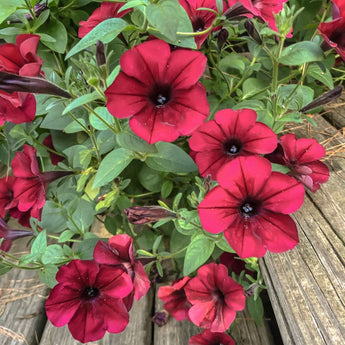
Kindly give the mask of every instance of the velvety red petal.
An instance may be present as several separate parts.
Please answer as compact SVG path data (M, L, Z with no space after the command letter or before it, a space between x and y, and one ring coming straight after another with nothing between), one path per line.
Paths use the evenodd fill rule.
M260 215L257 220L257 233L261 238L264 246L270 251L275 253L279 253L287 251L293 249L297 245L299 241L298 237L298 233L296 225L294 221L290 216L286 215L278 214L271 212L267 211Z
M220 305L216 307L216 315L212 321L209 328L211 332L224 332L229 328L231 324L234 320L236 316L236 311L230 308L229 308L225 305Z
M314 191L313 189L319 189L320 187L320 183L324 183L328 181L329 177L329 170L327 166L327 165L322 162L318 161L314 162L312 162L306 165L310 168L311 168L312 172L309 176L310 176L313 182L313 188L312 191Z
M243 217L237 219L236 223L234 222L231 227L224 231L224 236L231 246L241 258L254 257L261 257L265 255L266 249L263 244L262 240L257 233L257 223L255 219L251 219L250 221L245 221Z
M267 181L264 187L261 192L260 197L263 203L262 207L268 210L279 213L288 214L292 213L298 210L301 206L303 204L305 192L303 185L296 180L291 177L281 173L277 172L273 172L271 176Z
M147 85L152 85L156 81L162 81L169 80L165 78L166 68L171 53L169 44L161 40L151 40L153 41L148 41L136 46L122 55L120 59L120 64L123 72L128 75Z
M133 283L133 287L135 292L134 297L135 295L136 300L140 300L143 296L145 296L150 287L150 280L149 280L145 270L141 262L136 260L133 268L135 273L134 276Z
M256 154L265 154L273 152L277 146L277 137L275 133L267 126L263 123L257 122L254 126L247 131L246 135L243 136L243 144L244 142L243 150Z
M226 155L219 149L217 150L196 152L194 160L198 167L201 176L204 177L209 174L210 174L213 180L215 180L218 172L227 162L231 161L231 156Z
M125 234L120 234L114 236L109 239L109 245L116 250L119 254L120 258L133 264L134 263L133 250L133 238Z
M81 303L80 297L80 293L78 290L74 290L64 286L61 284L57 284L52 290L46 302L45 307L46 313L48 318L55 327L60 327L70 322L72 318L78 310Z
M104 335L106 330L104 322L104 316L102 311L97 304L91 303L83 303L68 324L68 327L72 335L75 339L80 341L84 343L94 341L101 339Z
M197 277L191 279L185 287L184 289L188 300L191 304L195 304L204 303L208 301L212 300L211 292L210 291L201 280Z
M23 58L20 54L18 47L14 44L10 43L6 43L2 45L1 46L0 59L0 63L1 69L7 72L17 74L19 70L20 66L21 66L26 63L25 62Z
M217 186L208 193L198 206L198 210L202 226L206 230L212 233L219 233L223 231L229 227L237 218L241 216L239 212L239 207L241 204L241 199L238 198L222 188Z
M182 49L178 49L171 53L165 73L164 77L164 81L169 83L171 85L176 89L188 89L196 84L201 77L204 71L206 66L207 60L206 56L199 52L190 50Z
M121 71L118 76L113 83L106 89L105 94L107 101L107 107L110 113L114 116L118 118L124 118L129 117L141 112L146 107L151 103L148 97L148 86L140 82L135 79L128 76Z
M255 156L241 157L241 156L228 163L222 168L219 171L217 175L217 180L220 186L231 192L231 194L239 198L245 197L249 195L254 197L255 196L260 195L261 191L267 180L271 174L271 165L269 161L264 158Z
M36 109L36 104L35 97L31 94L27 96L25 101L22 105L17 107L12 104L9 100L4 99L0 97L0 121L2 122L7 121L18 124L33 121L35 117Z
M201 303L194 305L189 309L188 314L189 318L193 323L199 327L205 327L210 328L206 326L208 326L211 324L210 320L214 320L215 310L215 302L213 300L202 303Z
M93 256L95 261L100 264L110 265L117 266L115 265L120 265L124 262L123 261L119 256L119 255L118 251L107 243L103 241L98 241L94 249Z

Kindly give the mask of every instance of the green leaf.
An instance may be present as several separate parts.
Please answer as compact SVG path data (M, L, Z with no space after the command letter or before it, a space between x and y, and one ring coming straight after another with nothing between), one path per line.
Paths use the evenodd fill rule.
M40 280L48 286L48 287L53 288L57 283L56 279L55 278L58 271L58 267L52 264L48 264L44 266L43 269L39 271L39 276Z
M93 110L98 114L98 118L95 114L91 113L90 112L89 119L90 123L95 129L100 130L106 130L109 128L103 121L99 119L99 117L101 118L107 123L110 125L114 124L114 118L109 112L106 107L98 107Z
M31 254L36 254L40 255L43 254L47 247L47 241L46 232L44 229L43 231L39 233L39 234L35 239L32 245L31 250Z
M24 0L12 0L8 1L2 1L0 8L0 24L12 14L16 11L17 7L25 5L24 4Z
M60 21L53 18L50 18L50 20L40 27L40 31L41 29L43 34L48 35L56 40L55 42L51 42L43 39L46 37L44 35L41 40L43 44L52 50L62 54L65 53L66 48L67 44L67 32L65 26ZM42 34L38 33L36 34L40 35Z
M70 103L67 105L62 114L63 115L67 114L70 111L85 104L92 102L94 100L99 99L100 96L99 95L95 90L93 93L83 95L75 99Z
M0 275L2 275L8 272L13 268L6 265L0 263Z
M49 264L56 264L60 263L65 259L64 254L62 247L57 244L54 244L47 247L43 255L41 260L44 265Z
M175 0L165 0L157 3L149 4L145 9L146 16L151 26L159 31L151 31L155 36L167 40L171 44L196 49L196 44L193 36L177 35L177 32L190 33L194 31L190 20L184 8Z
M329 70L325 68L323 69L317 64L313 64L308 67L308 69L307 74L311 76L315 79L321 82L325 85L330 89L333 89L334 87L332 76Z
M99 40L106 44L110 42L120 34L121 32L130 27L130 26L127 22L120 18L111 18L103 21L99 24L93 29L85 36L70 50L66 56L66 60L67 59L79 52L90 46L94 44Z
M308 86L302 85L289 84L279 87L277 94L280 102L284 107L285 109L298 110L312 101L314 96L314 90ZM291 97L292 91L293 93Z
M172 181L168 180L166 180L163 184L161 188L161 194L163 199L166 199L171 193L173 189L174 185Z
M187 173L197 171L198 169L192 158L183 150L179 147L171 143L163 142L159 142L155 144L158 151L157 153L149 155L145 162L151 168L155 170L167 172L180 173Z
M138 178L141 185L148 190L152 192L157 192L161 191L161 188L164 180L160 173L155 170L151 169L145 165L144 164L138 174Z
M25 30L21 29L22 28L12 27L7 27L5 28L0 30L0 36L15 36L19 34L25 33Z
M75 253L80 259L85 260L92 260L93 258L93 252L96 245L100 239L98 238L89 238L91 239L86 239L79 243L76 249Z
M120 148L114 150L105 156L101 163L99 167L93 184L93 188L99 187L103 186L118 176L130 163L134 157L133 152L124 148Z
M194 237L191 242L187 249L184 262L183 275L186 276L198 269L202 265L208 260L212 253L214 249L215 243L211 240L201 234Z
M59 238L58 242L61 243L66 242L72 238L76 233L74 231L70 230L66 230L62 232Z
M217 247L223 250L223 251L231 253L235 253L235 252L231 247L225 238L224 235L223 235L220 240L219 239L216 243Z
M251 298L247 298L247 305L249 313L254 320L254 321L258 326L262 326L264 313L264 310L261 298L259 297L255 300L254 301L254 296L249 297Z
M155 145L151 145L136 135L131 133L122 132L118 134L117 133L116 140L120 147L136 152L148 153L152 153L157 152Z
M295 44L290 45L284 49L280 58L279 62L288 66L300 65L306 63L314 61L320 61L324 60L324 55L322 50L319 45L315 42L307 41L303 41Z

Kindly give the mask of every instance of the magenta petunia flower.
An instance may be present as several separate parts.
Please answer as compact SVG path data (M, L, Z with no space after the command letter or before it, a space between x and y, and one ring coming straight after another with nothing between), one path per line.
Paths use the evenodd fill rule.
M283 5L288 1L286 0L228 0L229 6L233 6L237 3L241 3L246 10L250 12L250 14L244 14L248 17L254 16L259 18L265 22L267 22L269 27L274 31L278 31L275 20L274 15L278 13L283 9ZM293 36L290 33L288 36L289 37Z
M141 297L145 296L150 287L150 282L143 266L141 262L134 259L133 246L133 239L129 236L125 234L121 234L113 236L109 239L109 243L102 241L98 242L94 250L94 260L100 264L115 266L120 266L124 268L133 281L133 288L134 296L138 301ZM131 306L130 301L128 305Z
M16 37L16 44L10 43L6 43L0 46L0 71L6 72L21 76L35 77L39 75L40 73L43 60L36 55L37 47L41 36L29 34L21 34ZM6 121L17 123L29 122L34 119L36 111L36 102L33 95L23 92L16 92L10 93L0 90L0 126Z
M191 306L186 297L185 293L184 288L191 278L187 276L177 280L173 282L171 286L161 286L158 291L157 296L165 302L164 309L168 311L176 320L181 321L188 318L188 312Z
M26 212L30 210L30 216L37 218L40 214L41 210L45 204L46 198L46 189L49 183L61 177L71 174L71 172L65 171L53 171L41 173L38 164L36 156L36 149L28 145L24 145L23 152L17 152L11 164L13 174L15 178L12 186L13 192L13 199L10 205L6 206L9 208L16 208L21 212Z
M200 32L205 30L211 26L216 17L216 14L210 11L204 10L198 10L198 8L208 8L218 12L217 5L215 0L179 0L179 2L184 9L187 13L191 21L193 28L194 32ZM194 37L198 49L199 49L210 33L210 32L205 34ZM223 0L223 13L228 8L227 4ZM219 29L220 27L214 29Z
M207 329L205 329L202 333L191 337L189 341L188 345L235 345L235 341L226 333L215 332L211 332Z
M136 46L122 55L120 62L122 70L114 82L105 92L107 99L107 108L112 115L118 118L125 118L130 117L129 124L134 133L151 144L160 141L172 142L180 136L189 135L205 120L209 112L209 105L207 101L205 88L198 80L202 75L206 65L206 57L200 52L183 49L171 51L168 43L161 40L151 40Z
M228 270L224 265L212 263L205 265L198 269L197 276L189 281L185 288L185 292L188 300L192 305L188 313L190 320L199 327L203 327L208 329L212 332L225 332L236 317L236 311L243 310L245 306L245 299L243 287L235 282L228 274Z
M277 136L269 127L260 122L256 122L257 115L255 111L250 109L244 109L235 111L230 109L226 109L220 111L215 114L215 119L202 124L192 135L189 141L189 145L192 150L193 158L198 166L200 174L203 177L210 173L215 180L218 171L226 162L230 161L239 156L255 155L273 152L277 145Z
M309 189L313 192L316 192L320 188L320 184L326 182L329 178L329 171L327 166L318 160L325 156L326 152L323 146L314 139L306 138L296 139L295 134L286 134L280 138L278 148L271 155L264 156L272 162L284 165L290 168L289 174L301 182Z
M12 242L16 239L27 236L31 236L33 235L31 231L23 230L10 229L5 221L0 216L0 239L4 239L3 240L0 246L0 250L5 251L9 251L12 245Z
M264 158L255 156L247 157L239 157L225 165L218 173L217 177L219 185L210 191L198 206L201 223L206 230L212 233L224 232L225 237L231 246L241 258L252 257L262 257L267 250L278 253L293 249L298 242L298 234L296 225L293 220L288 214L298 211L303 202L305 192L302 184L289 176L278 172L271 172L271 163Z
M333 19L337 19L335 18L341 17L345 18L345 4L344 0L332 0L332 15Z
M73 260L69 263L61 267L56 276L58 283L51 291L45 305L47 316L54 326L59 327L67 324L72 335L75 339L85 343L86 342L99 340L104 336L105 332L116 333L122 332L126 327L129 321L129 315L125 305L122 299L128 295L132 290L133 286L130 278L121 268L107 267L98 264L91 260Z
M123 7L124 3L120 3L108 2L104 1L106 2L102 2L100 7L96 9L86 21L82 21L78 24L80 25L78 35L79 38L83 38L87 34L95 27L104 20L114 18L120 18L131 11L133 9L128 9L118 13L119 10Z
M235 253L223 252L225 253L222 253L219 259L220 259L220 263L224 265L237 275L240 275L243 270L245 271L245 274L253 275L253 277L256 273L246 268L246 264L245 261L239 259L237 254Z
M339 17L330 22L324 22L319 25L318 28L319 33L324 39L330 48L334 48L343 60L345 60L345 17Z
M4 218L8 211L9 207L7 207L11 204L13 197L13 193L12 188L14 181L14 177L12 176L6 176L0 179L0 217Z

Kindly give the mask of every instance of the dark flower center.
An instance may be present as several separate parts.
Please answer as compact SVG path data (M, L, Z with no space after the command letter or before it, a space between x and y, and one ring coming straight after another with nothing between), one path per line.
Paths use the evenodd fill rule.
M81 297L85 300L91 300L97 298L99 295L100 294L99 289L98 289L94 287L87 287L83 292Z
M200 32L204 30L205 30L205 23L203 19L199 17L195 17L193 21L192 20L193 31L196 32Z
M238 155L240 152L243 146L240 140L234 138L229 140L224 144L224 149L226 154L229 155Z
M168 85L160 85L156 84L153 88L149 95L149 98L156 107L161 107L167 104L171 99L171 87Z
M332 33L329 38L331 42L337 43L337 44L340 48L344 48L345 46L345 34L343 30L343 28L336 28Z
M245 200L243 204L241 204L240 209L240 211L243 217L247 219L254 216L259 214L261 203L257 201L251 200Z
M224 303L224 294L218 289L213 291L212 290L212 295L213 299L217 301L217 303Z

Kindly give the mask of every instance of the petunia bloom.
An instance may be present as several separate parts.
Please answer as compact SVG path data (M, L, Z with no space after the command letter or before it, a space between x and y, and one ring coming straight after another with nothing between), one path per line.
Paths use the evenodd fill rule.
M255 111L250 109L244 109L235 111L230 109L226 109L220 111L215 114L215 119L202 124L192 135L189 141L189 145L193 152L195 161L199 169L200 175L203 177L210 173L215 180L218 171L225 163L230 161L239 156L255 155L273 152L277 145L277 136L269 127L260 122L256 122L257 115Z
M158 291L157 296L165 302L164 309L168 311L176 320L181 321L188 318L188 312L191 306L186 297L185 293L184 288L191 278L187 276L177 280L173 282L171 286L161 286Z
M332 15L333 19L335 19L339 17L344 17L345 19L345 2L342 0L332 0Z
M83 38L87 34L95 27L104 20L112 18L121 18L133 9L128 9L118 13L119 10L123 7L124 3L105 2L107 1L101 3L101 6L94 11L88 19L87 21L81 21L79 24L80 26L78 34L78 38Z
M145 224L158 221L163 219L170 218L176 218L176 214L168 209L158 206L133 206L135 207L130 207L124 210L129 222L133 224Z
M106 267L98 264L91 260L73 260L69 263L61 267L56 276L58 283L51 291L45 305L47 316L54 326L59 327L67 324L72 335L75 339L84 343L99 340L104 336L105 332L116 333L122 332L126 327L129 321L129 314L122 299L131 292L133 287L130 277L120 268Z
M191 337L188 344L189 345L235 345L235 341L226 333L215 332L211 332L207 329L205 329L202 333Z
M321 23L318 27L319 34L323 37L328 47L335 49L342 59L345 60L345 13L343 17L339 17L330 22L325 22Z
M107 108L112 115L118 118L125 118L130 117L129 125L133 132L151 144L160 141L172 142L180 136L189 135L206 120L209 113L209 105L207 101L205 88L198 80L202 75L206 65L206 57L200 52L183 49L171 51L168 43L161 40L151 40L136 46L122 55L120 62L122 70L113 83L105 92L107 99Z
M309 189L313 192L316 192L320 188L320 184L326 182L329 178L329 171L327 166L318 160L324 157L326 152L323 146L316 141L315 139L307 138L296 139L295 134L286 134L280 138L277 150L271 154L266 156L271 162L284 165L290 168L289 174L301 182Z
M179 2L184 9L187 13L191 21L193 27L193 31L197 33L205 30L211 26L217 15L213 12L205 10L198 10L198 8L208 8L218 12L217 4L215 0L179 0ZM205 33L207 34L199 35L194 37L198 50L211 32ZM227 5L223 0L223 11L227 10Z
M21 34L16 37L16 44L6 43L0 46L0 71L6 72L21 76L34 77L40 74L42 63L42 59L36 55L37 47L41 36L28 34ZM36 102L33 95L25 92L17 92L9 93L0 89L0 126L6 121L17 123L29 122L34 119L36 111Z
M221 254L220 259L220 263L224 265L237 275L240 275L243 270L244 270L246 274L253 275L256 273L246 268L246 264L245 261L239 259L237 255L238 254L233 253L225 252Z
M6 176L0 179L0 217L4 218L7 213L8 209L8 207L11 203L13 198L13 193L12 188L14 180L14 176Z
M185 292L188 300L192 305L188 313L190 320L199 327L203 327L208 329L212 332L225 332L236 317L236 311L243 310L245 306L245 299L243 287L235 282L228 274L228 270L224 265L212 263L203 266L197 271L197 276L189 281L185 288Z
M0 239L4 239L3 240L0 245L0 250L5 251L9 251L12 245L12 241L19 238L27 236L32 236L32 232L31 231L23 230L10 229L5 221L0 216Z
M278 31L275 20L274 14L278 14L283 8L284 3L288 0L228 0L229 6L231 7L240 2L244 8L250 13L244 14L248 17L254 16L260 18L262 21L267 22L269 27L274 31ZM290 33L287 37L291 37Z
M11 208L16 207L21 212L26 212L30 210L30 215L35 218L39 218L41 210L45 204L46 198L46 189L49 183L61 177L71 174L71 172L65 171L53 171L41 173L37 161L35 148L28 145L24 145L23 152L17 152L11 163L13 174L15 178L12 186L13 192L13 199L10 205L6 207Z
M50 159L53 165L56 165L64 159L65 158L61 156L54 153L50 151L49 152ZM53 136L49 135L43 140L42 144L53 150L55 150L55 148L53 144L52 137Z
M125 234L121 234L113 236L109 239L109 243L99 241L95 247L94 252L94 260L100 264L115 266L120 266L124 268L133 281L133 287L134 297L138 300L146 294L150 287L150 282L143 266L141 262L134 259L133 246L133 239L129 236ZM129 304L131 306L130 301Z
M212 233L224 232L224 236L231 246L241 258L252 257L262 257L268 251L278 253L293 249L298 242L298 234L296 224L288 214L298 211L303 202L305 192L302 183L291 177L278 172L272 172L270 162L264 158L255 156L240 157L226 164L218 173L217 178L219 185L210 191L198 206L201 223L206 230Z

